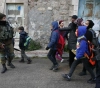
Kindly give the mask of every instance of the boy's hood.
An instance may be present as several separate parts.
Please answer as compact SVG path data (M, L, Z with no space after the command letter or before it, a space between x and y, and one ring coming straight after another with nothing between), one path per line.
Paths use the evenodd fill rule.
M51 22L53 23L51 24L53 28L52 31L56 30L60 27L59 26L57 21L53 21L55 22Z
M19 34L23 35L27 35L28 34L24 31L20 32Z
M86 26L79 26L78 29L78 37L80 37L86 34L87 28Z

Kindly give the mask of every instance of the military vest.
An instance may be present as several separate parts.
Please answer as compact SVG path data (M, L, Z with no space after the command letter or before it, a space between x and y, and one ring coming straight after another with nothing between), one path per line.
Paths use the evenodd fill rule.
M14 34L13 28L8 25L4 26L1 26L0 24L0 40L7 40L13 38L13 34Z

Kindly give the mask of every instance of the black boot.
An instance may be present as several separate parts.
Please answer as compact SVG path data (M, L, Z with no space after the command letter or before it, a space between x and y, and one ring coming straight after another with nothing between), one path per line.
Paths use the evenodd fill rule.
M7 69L5 64L2 64L3 67L1 73L5 73L7 70Z
M27 64L31 64L32 60L30 59L29 58Z
M15 67L11 62L12 61L8 61L8 64L6 64L12 68L16 68Z

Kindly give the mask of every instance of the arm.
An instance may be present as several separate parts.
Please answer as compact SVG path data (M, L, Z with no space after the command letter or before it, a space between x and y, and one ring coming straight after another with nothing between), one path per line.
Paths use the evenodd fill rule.
M82 41L80 42L80 46L76 51L76 59L81 59L84 55L86 51L87 46L86 41Z
M57 41L58 37L58 33L55 31L53 31L51 35L51 38L49 43L48 46L50 49Z

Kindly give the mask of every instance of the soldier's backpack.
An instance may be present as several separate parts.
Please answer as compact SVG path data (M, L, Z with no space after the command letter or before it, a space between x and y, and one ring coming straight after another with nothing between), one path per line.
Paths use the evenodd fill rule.
M28 35L26 36L25 37L25 41L24 45L25 49L27 49L31 40L31 39Z

